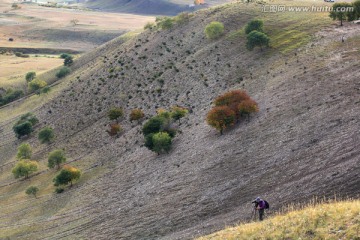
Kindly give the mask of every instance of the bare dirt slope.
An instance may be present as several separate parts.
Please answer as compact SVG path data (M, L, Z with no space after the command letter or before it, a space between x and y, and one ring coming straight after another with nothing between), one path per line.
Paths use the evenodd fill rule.
M186 239L217 230L249 217L251 200L257 196L264 196L275 209L292 202L305 201L315 196L357 196L360 192L359 172L360 146L359 135L360 91L359 26L348 24L342 28L330 23L326 14L304 13L297 15L261 15L272 40L273 48L262 51L248 52L245 47L245 37L240 30L249 20L262 14L256 6L237 3L202 11L196 14L188 24L165 31L145 32L126 42L115 40L77 63L84 65L56 87L50 96L42 102L30 99L37 104L27 105L26 101L14 104L0 110L1 122L1 142L0 237L14 239ZM144 148L140 125L123 120L124 134L118 138L110 138L106 132L109 121L106 115L109 108L115 105L123 107L127 113L134 108L142 108L149 117L159 108L168 108L176 104L193 109L179 127L182 132L175 139L173 149L169 154L158 156ZM40 119L40 128L46 125L53 127L57 136L56 141L48 146L40 145L35 134L27 140L35 149L34 158L39 159L43 172L27 181L15 181L10 173L19 141L15 138L10 128L21 111L15 109L32 110ZM221 136L206 124L205 117L214 98L226 90L244 88L259 104L261 110L248 121L244 121ZM51 181L56 173L45 169L47 152L56 148L65 148L70 162L84 172L83 177L73 188L61 194L54 194ZM214 20L222 21L226 27L226 33L221 39L214 41L206 40L203 32L204 26ZM31 199L24 196L24 191L30 184L40 186L39 199ZM346 43L339 41L346 32Z

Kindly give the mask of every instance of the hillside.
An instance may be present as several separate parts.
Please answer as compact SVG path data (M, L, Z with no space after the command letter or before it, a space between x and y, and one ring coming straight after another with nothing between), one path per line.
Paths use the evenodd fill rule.
M264 196L275 210L291 202L304 202L315 196L359 196L359 136L359 63L360 34L358 25L347 23L342 27L328 18L328 13L311 12L293 13L289 12L269 14L261 12L257 4L234 3L199 11L185 25L176 25L170 30L147 30L131 38L127 35L112 41L75 61L73 73L55 85L49 94L31 97L15 102L0 109L0 213L0 238L27 239L189 239L222 229L226 226L248 219L252 200L255 196ZM190 114L178 126L181 132L174 140L173 148L169 153L158 156L144 147L141 125L129 122L127 118L120 123L125 130L119 138L112 138L107 133L109 121L107 115L109 109L114 106L122 106L127 114L134 108L142 108L147 117L153 116L158 108L170 108L173 104L191 108ZM231 89L244 89L259 103L260 111L247 121L242 122L221 135L206 124L205 117L215 97ZM55 194L52 180L57 172L46 167L48 153L55 149L65 149L69 162L84 172L79 182L62 194ZM23 141L32 144L35 159L39 161L40 173L24 181L14 179L10 171L15 162L16 149ZM251 51L246 50L243 29L246 23L255 18L263 18L265 30L271 38L271 48ZM40 120L35 132L27 139L17 140L11 128L20 115L32 111ZM211 41L205 38L204 27L214 20L225 23L225 35L219 39ZM44 126L52 126L56 135L55 141L50 145L39 144L36 133ZM40 190L37 199L26 196L24 190L31 185L38 185ZM346 34L346 42L342 43L340 38ZM303 4L314 4L304 0Z
M340 202L310 206L302 210L293 211L286 214L277 216L260 223L245 224L229 228L211 235L199 238L198 240L213 240L220 239L235 240L268 239L318 239L356 239L359 235L359 223L360 201L352 201Z

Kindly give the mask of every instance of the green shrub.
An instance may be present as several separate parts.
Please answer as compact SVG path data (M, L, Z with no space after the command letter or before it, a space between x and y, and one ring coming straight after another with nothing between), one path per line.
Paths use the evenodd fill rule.
M38 165L36 161L24 160L20 160L12 170L13 175L14 173L15 178L23 177L28 178L30 174L38 170Z
M156 19L157 27L163 29L163 30L170 29L173 27L174 20L172 19L174 18L166 17L157 17Z
M64 66L71 66L73 63L73 56L69 55L71 56L67 56L64 60Z
M25 76L26 81L29 82L30 82L35 79L36 75L36 73L34 72L28 72Z
M60 56L60 58L65 59L68 57L71 57L71 55L67 53L62 53Z
M25 122L20 123L14 126L13 125L13 130L15 133L17 138L19 139L23 136L25 136L31 134L34 130L33 131L33 126L29 121L25 121Z
M55 188L55 193L61 194L60 193L64 192L64 188L60 187L56 187L58 188Z
M24 92L22 90L18 90L8 89L5 94L4 96L0 95L0 106L7 104L16 100L24 96Z
M56 77L60 79L61 78L65 77L67 75L71 72L71 69L65 66L63 67L56 73Z
M48 167L52 169L56 167L58 168L56 169L60 169L60 164L66 162L65 152L62 150L54 150L49 154L48 161Z
M216 39L222 36L224 32L224 26L221 22L217 22L216 21L212 22L206 26L205 31L206 37L210 39Z
M28 195L32 195L36 198L38 196L36 196L39 190L39 188L35 186L30 186L30 187L26 189L25 193Z
M176 106L175 105L172 109L171 114L172 119L176 120L174 121L179 121L180 123L180 119L184 117L185 117L188 112L188 110L184 108Z
M21 144L18 148L17 156L16 156L18 160L27 159L31 159L32 153L32 149L30 145L31 144L26 143L22 143L24 144Z
M118 119L123 117L124 115L123 109L118 107L114 107L110 109L108 113L108 116L110 120L114 120L118 121Z
M148 120L144 125L142 131L144 136L146 136L150 134L157 133L161 131L163 126L166 121L167 120L163 117L159 116L155 116Z
M159 154L164 151L167 152L171 149L172 139L167 132L160 132L155 134L152 137L153 151L154 151Z
M261 51L263 46L268 47L270 42L270 38L265 34L261 32L255 31L253 31L249 33L247 37L247 41L246 45L247 49L251 51L256 47L260 47Z
M41 95L42 94L46 94L51 91L51 88L48 86L46 86L40 90Z
M38 134L38 138L42 144L46 143L50 143L55 137L55 135L53 129L49 127L44 127L46 128L41 129L39 133Z
M155 26L155 24L150 22L149 22L144 26L144 30L148 30L146 29L152 30Z
M69 166L64 166L60 173L53 179L54 185L55 186L66 185L70 183L70 186L72 186L73 182L74 181L79 179L81 175L81 172L77 169L73 167Z
M47 84L45 81L39 79L35 79L28 83L28 85L29 91L34 92L36 92L42 88L43 88L48 85Z
M246 25L245 29L245 33L248 34L251 32L255 30L259 32L263 32L263 21L261 20L256 19L251 21Z
M178 24L185 24L189 22L192 15L190 13L186 12L183 12L181 13L174 18L174 21Z

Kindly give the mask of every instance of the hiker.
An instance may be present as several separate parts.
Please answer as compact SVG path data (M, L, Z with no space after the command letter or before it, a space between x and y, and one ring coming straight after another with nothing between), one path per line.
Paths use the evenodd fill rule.
M269 204L264 200L259 197L257 197L252 203L256 204L255 205L254 207L256 211L257 209L259 213L259 220L262 221L263 219L265 209L268 209L269 208Z

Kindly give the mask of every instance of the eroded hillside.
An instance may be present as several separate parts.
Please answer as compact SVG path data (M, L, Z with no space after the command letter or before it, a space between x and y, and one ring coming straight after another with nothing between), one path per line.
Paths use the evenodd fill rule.
M359 193L359 76L359 54L360 38L358 25L348 24L341 28L328 20L327 13L271 14L261 13L257 5L236 3L197 12L186 25L176 25L170 30L146 31L129 40L117 39L77 61L79 69L56 86L48 96L34 96L1 109L1 153L0 200L1 206L0 237L14 239L187 239L217 230L249 217L251 200L258 195L266 197L274 209L293 201L305 201L314 196L332 195L355 196ZM132 108L142 108L148 117L153 116L158 108L168 108L177 104L192 110L179 126L181 132L174 141L171 153L158 156L145 148L140 125L125 120L121 121L124 131L120 138L110 138L106 131L109 123L107 112L113 106L122 106L128 114ZM259 103L260 111L248 121L244 121L221 136L206 124L205 117L214 98L229 89L244 89ZM83 171L81 180L70 189L55 195L52 182L55 172L46 168L47 152L58 148L65 148L70 163ZM17 140L11 129L18 116L30 110L40 119L39 128L50 125L56 131L56 141L49 145L40 145L35 134L26 140ZM25 181L14 180L10 170L15 161L16 148L23 141L29 142L34 147L34 158L39 160L41 173ZM253 18L263 18L266 31L272 40L270 49L249 51L245 47L244 25ZM225 36L215 41L206 39L203 31L206 25L215 19L225 24ZM28 198L23 191L31 184L40 186L39 199ZM340 42L346 32L346 43Z

